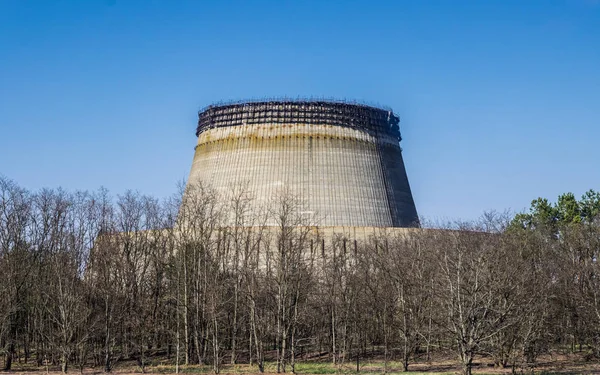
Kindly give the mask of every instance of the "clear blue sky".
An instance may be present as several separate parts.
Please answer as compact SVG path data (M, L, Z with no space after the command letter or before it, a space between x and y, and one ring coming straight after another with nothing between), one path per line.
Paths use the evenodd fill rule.
M546 1L220 1L0 0L0 173L28 188L57 187L92 190L104 186L116 195L130 189L164 198L176 191L176 183L187 177L193 156L197 110L214 101L279 96L320 96L353 99L390 106L401 116L404 156L418 212L428 218L476 218L485 210L523 210L538 195L554 199L562 192L572 191L578 196L590 188L600 189L600 0Z

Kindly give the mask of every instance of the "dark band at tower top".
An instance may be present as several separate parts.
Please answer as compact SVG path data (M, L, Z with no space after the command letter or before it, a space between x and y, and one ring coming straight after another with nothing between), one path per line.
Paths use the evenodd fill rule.
M366 131L379 132L387 132L401 140L398 123L400 118L390 110L360 104L318 100L319 101L306 101L273 101L251 102L239 102L221 105L210 105L199 112L199 120L196 135L208 129L218 127L265 124L291 124L308 123L316 125L325 125L358 128Z

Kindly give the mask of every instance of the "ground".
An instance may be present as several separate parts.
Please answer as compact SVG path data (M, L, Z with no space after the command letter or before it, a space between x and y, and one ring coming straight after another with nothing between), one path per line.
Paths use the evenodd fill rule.
M586 361L582 355L559 355L545 356L540 358L535 368L519 368L515 370L517 374L537 374L541 375L562 374L568 375L583 374L600 374L600 361ZM430 363L418 361L410 365L408 373L402 372L402 363L394 361L388 362L388 374L410 374L447 375L460 373L460 366L450 358L440 358ZM350 362L340 365L334 365L330 362L320 361L308 361L296 364L296 374L356 374L356 363ZM512 374L512 369L496 367L487 359L479 359L473 369L473 374L481 375L488 374L493 375ZM48 374L56 375L61 374L58 367L37 368L17 363L9 374L30 374L35 375ZM226 375L244 375L259 374L257 367L244 364L238 365L222 365L221 374ZM168 374L175 373L175 366L163 360L155 359L152 365L146 368L146 374ZM117 363L113 372L117 375L138 374L142 372L134 361L122 361ZM380 360L361 362L361 369L360 374L384 374L384 363ZM191 365L189 366L180 366L180 372L186 374L198 373L203 374L213 374L212 366L204 365ZM83 375L103 374L102 367L96 368L84 368ZM275 363L270 362L266 364L265 375L276 374ZM79 369L72 367L69 373L74 374L80 373Z

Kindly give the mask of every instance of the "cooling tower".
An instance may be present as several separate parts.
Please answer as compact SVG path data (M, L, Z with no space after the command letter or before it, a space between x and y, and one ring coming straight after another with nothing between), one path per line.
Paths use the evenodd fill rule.
M205 182L225 195L235 186L243 185L255 197L254 208L268 207L273 197L284 189L301 199L301 213L315 217L319 226L346 226L407 227L418 225L418 218L406 173L400 146L399 118L391 111L366 105L327 101L267 101L261 102L245 102L210 106L199 112L199 119L196 133L198 140L188 183Z

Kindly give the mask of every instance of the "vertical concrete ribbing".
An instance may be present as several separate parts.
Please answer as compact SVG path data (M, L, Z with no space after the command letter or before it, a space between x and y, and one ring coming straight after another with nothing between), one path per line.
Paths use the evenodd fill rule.
M302 211L316 213L322 218L321 225L345 226L390 226L394 224L407 225L408 221L396 221L395 216L416 215L410 192L394 192L391 198L385 188L386 174L392 186L402 185L402 189L409 189L399 147L388 145L377 147L378 139L365 130L354 128L326 125L276 123L278 124L242 125L205 130L200 136L189 181L199 179L212 185L223 193L228 193L235 184L246 183L251 192L257 199L257 207L266 203L273 194L287 187L293 193L297 194L303 203ZM413 205L407 208L402 205Z

